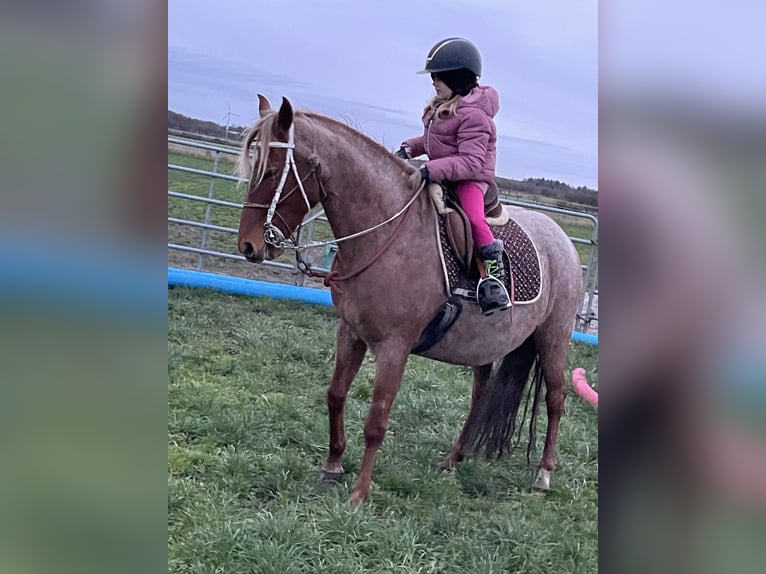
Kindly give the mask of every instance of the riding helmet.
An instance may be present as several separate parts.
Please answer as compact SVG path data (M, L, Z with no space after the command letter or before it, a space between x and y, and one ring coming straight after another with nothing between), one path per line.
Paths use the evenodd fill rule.
M480 53L474 44L465 38L447 38L434 45L428 54L424 70L417 72L422 74L444 72L464 68L469 70L477 76L481 76L482 68L482 62Z

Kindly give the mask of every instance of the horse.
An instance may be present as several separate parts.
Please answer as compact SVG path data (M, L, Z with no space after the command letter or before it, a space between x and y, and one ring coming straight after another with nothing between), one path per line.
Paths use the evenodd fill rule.
M364 425L365 452L349 501L356 506L369 498L375 458L386 433L390 413L409 357L422 332L448 299L435 229L439 216L422 184L414 190L408 178L417 169L364 134L339 121L314 112L295 110L286 97L277 111L259 94L259 120L247 130L238 163L238 174L248 182L237 238L238 249L249 262L258 263L279 257L287 247L298 248L292 238L311 209L321 204L338 246L331 275L326 278L338 317L335 365L326 397L329 420L329 451L319 477L332 485L343 475L342 458L346 445L344 410L348 391L368 350L374 358L375 368L372 399ZM472 401L463 428L440 467L450 469L469 454L484 451L489 459L502 456L512 442L517 415L527 382L535 389L527 459L534 441L534 420L543 381L546 389L547 426L544 448L532 486L535 491L549 491L555 463L555 447L566 394L565 361L583 287L579 257L570 239L552 219L540 212L505 206L510 216L520 224L538 247L541 279L540 295L534 303L484 316L477 305L467 305L441 340L419 355L435 360L473 367Z

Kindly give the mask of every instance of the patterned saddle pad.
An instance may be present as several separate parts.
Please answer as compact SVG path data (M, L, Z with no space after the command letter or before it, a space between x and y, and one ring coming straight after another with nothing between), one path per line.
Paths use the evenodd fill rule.
M506 287L514 304L529 304L534 302L540 297L541 279L539 254L535 245L522 227L511 218L503 226L492 226L493 235L504 242L504 256L505 268L511 272L506 274ZM439 220L439 232L445 267L449 283L449 293L476 301L476 287L480 277L475 264L471 265L470 272L466 271L449 242L446 229L447 224L445 215L440 215ZM473 261L473 257L469 254L468 260Z

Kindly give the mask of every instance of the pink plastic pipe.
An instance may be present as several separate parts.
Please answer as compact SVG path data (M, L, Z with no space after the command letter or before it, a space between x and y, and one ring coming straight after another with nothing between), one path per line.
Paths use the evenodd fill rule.
M598 393L591 388L586 379L586 371L582 368L575 368L572 373L572 381L575 391L586 401L591 404L594 408L598 409Z

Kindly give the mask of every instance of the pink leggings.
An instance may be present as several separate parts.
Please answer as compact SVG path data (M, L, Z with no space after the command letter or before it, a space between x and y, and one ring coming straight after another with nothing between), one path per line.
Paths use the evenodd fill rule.
M486 221L484 214L484 196L480 187L473 182L465 181L458 184L456 190L456 194L470 222L472 229L472 235L477 247L482 247L492 243L494 237Z

